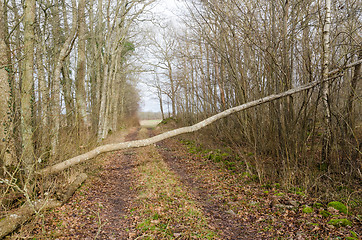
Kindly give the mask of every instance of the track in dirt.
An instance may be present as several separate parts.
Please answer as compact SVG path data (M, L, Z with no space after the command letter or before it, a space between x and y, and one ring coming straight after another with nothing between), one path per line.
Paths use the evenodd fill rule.
M177 150L173 149L172 141L162 141L156 144L158 151L171 170L177 174L183 184L187 187L189 191L195 198L194 200L201 206L204 213L210 220L213 226L220 231L222 239L253 239L252 232L247 233L245 229L244 223L237 215L232 212L228 212L225 208L225 202L219 199L216 191L213 191L213 187L210 183L200 180L195 174L193 170L195 166L184 161L184 157ZM154 135L151 130L149 135Z
M136 165L136 154L135 150L129 150L114 152L105 157L102 170L74 195L71 200L60 208L48 214L45 220L39 220L32 233L35 236L41 236L46 232L46 239L52 238L61 239L101 239L129 239L129 233L134 231L134 219L130 216L131 209L136 207L134 200L137 195L134 186L135 179L134 172ZM133 129L125 138L126 141L135 140L137 137L139 129Z
M128 232L132 227L132 219L127 217L132 207L131 202L136 196L133 185L134 176L133 172L136 165L134 157L135 152L132 150L124 153L119 152L114 154L110 162L106 166L100 177L102 191L96 192L98 196L104 199L104 208L105 210L102 214L103 218L107 220L107 224L103 228L99 238L104 239L128 239ZM125 139L127 141L136 140L139 128L137 130L127 135Z

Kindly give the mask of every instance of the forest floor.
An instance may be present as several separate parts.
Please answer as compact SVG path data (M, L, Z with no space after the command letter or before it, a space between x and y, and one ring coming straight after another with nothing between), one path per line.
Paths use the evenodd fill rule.
M177 139L168 139L157 144L142 148L125 150L106 154L96 161L101 164L91 175L86 182L65 205L37 217L10 238L35 239L357 239L362 236L361 226L355 218L322 205L300 194L280 190L278 185L263 186L252 180L250 175L226 168L222 162L216 162L190 151L187 145ZM131 128L125 137L126 141L145 138L157 134L156 130L149 128ZM353 225L337 227L327 224L332 218L349 219ZM306 205L313 206L311 214L302 212ZM324 217L322 215L323 209L327 210L333 215Z

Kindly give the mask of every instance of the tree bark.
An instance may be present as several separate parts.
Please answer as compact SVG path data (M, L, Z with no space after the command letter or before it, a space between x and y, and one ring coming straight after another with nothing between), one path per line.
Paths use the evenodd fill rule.
M9 69L9 65L7 53L8 53L8 48L5 39L6 36L4 12L3 6L3 2L0 2L0 94L1 98L0 103L0 167L7 165L12 162L12 157L7 153L9 140L10 140L12 129L10 116L11 114L11 102L10 97L11 97Z
M80 0L78 6L78 58L76 86L76 93L77 113L80 125L81 133L88 125L88 121L86 109L87 109L86 98L85 84L86 68L86 33L85 4L85 0Z
M48 200L38 200L31 203L31 204L27 203L25 204L19 209L4 219L1 219L0 224L0 239L11 233L17 229L20 226L29 220L36 212L45 211L52 208L60 206L61 204L60 202L55 200L50 199Z
M27 178L30 179L33 172L34 166L34 152L33 143L32 136L33 138L32 119L32 90L34 81L33 78L34 54L35 40L34 28L35 22L35 18L36 0L25 0L24 21L24 58L22 79L21 86L21 121L22 151L22 155L23 165L26 173L29 177Z
M67 187L67 191L65 193L62 197L62 202L65 203L71 198L74 193L81 185L87 178L88 177L87 174L83 173L79 175L78 175L74 181Z
M329 84L326 80L321 83L321 96L323 104L324 110L324 118L325 130L323 139L322 160L325 161L329 159L330 151L332 143L331 144L332 138L331 113L329 102ZM325 10L326 12L323 33L323 74L322 79L324 80L328 78L330 49L330 35L331 13L331 0L325 0Z
M63 63L66 58L69 54L72 48L77 35L76 36L77 28L77 14L75 9L73 9L73 19L71 32L61 48L58 58L56 61L53 77L53 93L52 91L53 99L53 104L52 102L53 108L53 131L52 129L53 134L51 143L52 149L52 155L57 155L57 150L59 138L60 122L61 109L60 96L60 76ZM75 1L73 0L73 6L75 6Z

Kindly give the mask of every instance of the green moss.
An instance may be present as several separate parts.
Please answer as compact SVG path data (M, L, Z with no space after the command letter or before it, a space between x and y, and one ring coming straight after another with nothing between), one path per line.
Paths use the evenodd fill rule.
M307 225L318 226L320 225L318 223L308 222Z
M281 192L277 193L276 192L275 196L284 196L285 194Z
M347 207L342 203L337 201L333 201L333 202L328 203L328 207L331 207L343 213L347 214L348 210L347 212Z
M329 221L328 224L331 225L336 226L334 227L347 226L352 226L352 224L349 220L345 219L333 219Z
M353 232L355 231L350 231L350 232L352 236L357 238L358 237L357 233Z
M274 186L276 189L280 189L280 184L279 183L275 183Z
M304 206L303 211L302 209L303 213L310 213L314 212L314 209L313 208L308 206Z
M304 189L303 189L299 187L291 187L288 191L288 192L293 193L304 196L305 195L304 193Z
M323 210L319 212L321 213L320 214L324 217L326 218L330 216L332 214L328 212L329 211Z
M320 203L317 202L313 204L313 207L317 209L321 208L324 206L322 205L324 204Z
M350 231L351 236L350 237L346 237L346 239L351 240L358 240L358 236L357 233L353 232L355 231Z

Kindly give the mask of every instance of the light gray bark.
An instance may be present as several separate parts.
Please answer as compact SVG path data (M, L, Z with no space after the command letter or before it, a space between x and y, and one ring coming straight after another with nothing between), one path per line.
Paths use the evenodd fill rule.
M322 157L324 161L329 158L330 151L332 138L331 113L329 102L329 82L323 81L321 85L321 97L324 109L324 121L325 127L324 140L322 152ZM324 27L323 32L323 75L322 80L328 78L329 67L330 45L330 36L331 14L331 0L325 0L325 11L326 11Z

